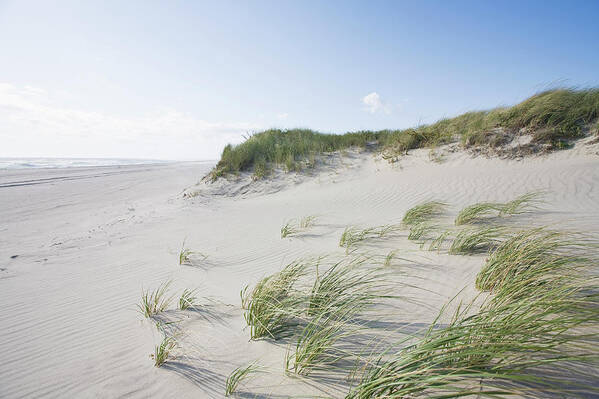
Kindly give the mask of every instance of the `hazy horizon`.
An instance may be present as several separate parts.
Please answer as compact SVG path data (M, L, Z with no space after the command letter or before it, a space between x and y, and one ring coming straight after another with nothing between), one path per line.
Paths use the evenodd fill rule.
M541 90L554 86L598 86L599 55L596 50L598 3L573 2L565 13L560 2L504 2L497 4L429 2L422 4L339 2L164 3L130 2L79 3L67 0L54 5L43 1L0 1L0 140L0 158L114 158L171 160L216 160L225 144L239 142L246 133L274 127L284 128L305 127L328 133L405 128L470 111L514 104Z

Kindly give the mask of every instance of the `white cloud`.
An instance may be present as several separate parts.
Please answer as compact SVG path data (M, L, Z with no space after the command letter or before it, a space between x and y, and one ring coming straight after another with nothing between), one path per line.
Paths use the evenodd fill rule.
M365 107L365 110L372 114L376 113L380 111L387 114L391 113L391 107L383 101L378 93L372 92L362 98L362 102Z
M259 129L258 125L247 122L222 122L206 121L173 109L164 109L138 117L127 118L94 111L81 110L54 104L43 89L28 86L20 87L0 82L0 157L23 156L90 157L126 157L180 159L214 159L218 157L220 149L227 143L240 141L243 133Z
M283 120L287 119L289 115L288 113L280 113L282 114L278 114L277 117L278 119Z

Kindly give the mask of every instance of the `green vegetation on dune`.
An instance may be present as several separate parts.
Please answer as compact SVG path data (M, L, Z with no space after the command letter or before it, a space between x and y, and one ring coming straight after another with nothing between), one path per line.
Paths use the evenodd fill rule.
M226 145L218 163L211 173L213 179L233 173L254 170L256 180L268 175L270 164L283 165L287 171L300 171L304 162L307 167L314 165L314 155L354 147L371 147L382 152L384 157L392 159L412 149L460 141L465 147L478 146L496 147L511 140L511 136L523 128L533 135L533 144L548 144L557 149L567 147L566 140L578 138L584 134L585 126L595 122L599 116L599 88L585 89L569 89L565 88L541 92L514 106L482 111L469 112L453 118L443 119L433 124L410 129L350 132L343 134L325 134L306 129L295 129L287 130L271 129L255 134L239 145Z
M229 144L224 149L220 160L211 174L216 177L251 169L255 166L260 166L257 178L265 176L267 168L266 163L272 163L285 166L288 171L299 169L298 161L307 158L312 154L317 154L334 151L351 147L365 147L370 142L378 142L388 133L384 132L358 132L341 135L324 134L307 129L295 129L287 130L271 129L253 135L244 142L235 146Z
M478 276L477 286L482 289L492 289L493 293L478 307L474 301L466 306L459 306L447 324L440 323L443 310L424 335L413 344L395 353L386 352L371 360L360 381L349 393L347 399L392 398L459 398L463 397L500 398L516 396L525 397L582 397L598 392L596 387L570 381L572 373L582 374L585 366L596 365L597 309L597 281L590 272L596 265L583 255L594 249L588 242L576 242L561 234L537 229L522 232L496 250Z

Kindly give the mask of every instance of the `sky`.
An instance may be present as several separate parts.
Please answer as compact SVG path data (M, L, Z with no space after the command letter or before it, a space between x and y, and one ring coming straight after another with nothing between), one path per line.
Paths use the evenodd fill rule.
M108 157L185 160L217 159L226 143L239 143L246 134L269 128L310 128L330 134L350 131L407 128L469 111L514 104L543 89L558 86L599 86L599 2L493 1L275 1L12 1L0 0L0 157Z

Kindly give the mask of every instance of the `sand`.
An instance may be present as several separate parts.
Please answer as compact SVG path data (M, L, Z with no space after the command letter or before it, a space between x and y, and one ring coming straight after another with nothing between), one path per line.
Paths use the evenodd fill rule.
M443 163L431 162L427 150L416 150L393 165L366 153L349 151L307 175L278 173L271 181L251 184L249 176L242 175L236 183L197 184L212 165L197 163L72 169L0 171L0 354L0 398L58 397L134 397L223 398L224 383L231 370L255 360L272 370L242 384L242 397L285 397L294 395L343 397L347 389L341 382L334 387L318 379L304 381L284 376L283 365L286 345L267 341L249 341L239 301L239 290L300 257L328 255L331 260L345 256L337 241L346 225L369 226L399 222L407 209L423 200L438 199L450 203L448 221L465 205L484 200L505 201L532 190L546 190L545 203L538 212L517 217L517 223L547 225L597 233L599 226L599 158L596 146L577 145L574 149L518 160L478 158L446 148ZM394 249L414 262L397 260L397 274L408 273L405 282L416 282L434 294L413 293L398 284L397 293L419 295L424 305L404 304L393 317L395 321L422 327L432 320L441 306L461 290L464 297L476 296L473 281L484 260L484 255L458 256L422 251L403 234L364 245L359 249L383 256ZM198 288L202 306L196 311L178 312L173 304L163 318L178 321L180 345L175 359L156 369L149 357L160 338L157 328L136 311L142 288L153 288L172 278L171 292L178 295L185 288ZM280 239L280 228L287 219L317 214L317 226L296 237ZM205 260L196 259L192 265L179 266L177 256L184 239L188 247L207 256ZM195 193L194 198L183 198L183 193Z

